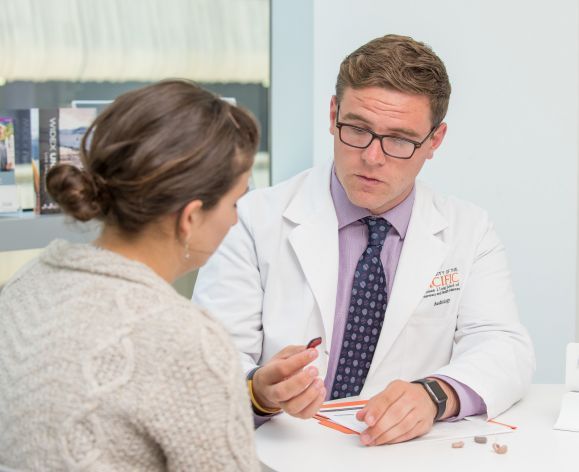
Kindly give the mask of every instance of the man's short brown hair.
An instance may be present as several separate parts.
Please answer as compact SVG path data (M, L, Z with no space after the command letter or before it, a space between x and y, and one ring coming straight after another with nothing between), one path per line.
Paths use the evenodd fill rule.
M349 55L342 61L336 83L336 95L339 103L347 87L358 89L369 87L379 87L396 90L402 92L427 96L431 106L431 120L433 125L437 125L443 121L447 111L451 89L445 66L441 59L434 53L430 47L409 37L396 35L386 35L368 42Z

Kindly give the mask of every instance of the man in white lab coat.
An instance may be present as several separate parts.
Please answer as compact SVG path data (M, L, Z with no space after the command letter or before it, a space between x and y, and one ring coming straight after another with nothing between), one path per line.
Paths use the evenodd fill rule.
M251 192L238 203L239 221L199 275L193 298L220 319L232 335L241 354L255 414L266 416L282 410L300 418L312 417L324 400L356 396L370 399L356 417L368 425L360 440L365 445L402 442L428 432L434 421L485 413L493 418L525 395L534 371L534 354L529 336L519 322L505 252L486 213L470 203L437 194L415 179L422 167L441 144L448 128L444 121L451 90L444 64L427 46L407 37L388 35L369 42L343 59L330 106L329 122L334 141L334 161L306 171L274 187ZM306 349L307 341L321 336L322 346Z

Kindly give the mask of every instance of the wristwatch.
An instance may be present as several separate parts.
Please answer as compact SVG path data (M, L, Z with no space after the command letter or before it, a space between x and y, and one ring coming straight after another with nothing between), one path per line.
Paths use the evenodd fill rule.
M413 383L421 384L437 407L437 412L434 421L436 421L442 417L446 409L447 395L436 380L424 378L410 382Z

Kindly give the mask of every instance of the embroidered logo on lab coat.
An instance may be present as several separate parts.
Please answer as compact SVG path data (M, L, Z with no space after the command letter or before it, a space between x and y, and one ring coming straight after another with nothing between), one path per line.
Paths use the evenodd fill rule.
M460 275L458 269L455 267L437 272L433 278L423 298L438 297L444 295L448 295L455 291L460 291ZM434 304L437 305L450 302L450 298L447 298L443 301Z

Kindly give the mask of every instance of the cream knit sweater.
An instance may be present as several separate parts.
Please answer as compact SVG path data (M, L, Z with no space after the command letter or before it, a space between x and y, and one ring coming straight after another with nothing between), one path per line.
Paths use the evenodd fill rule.
M40 471L74 470L93 471L216 471L259 470L255 453L251 412L237 353L224 329L207 314L176 293L173 288L146 266L111 252L91 246L54 241L38 259L15 275L0 294L0 464L17 469Z

